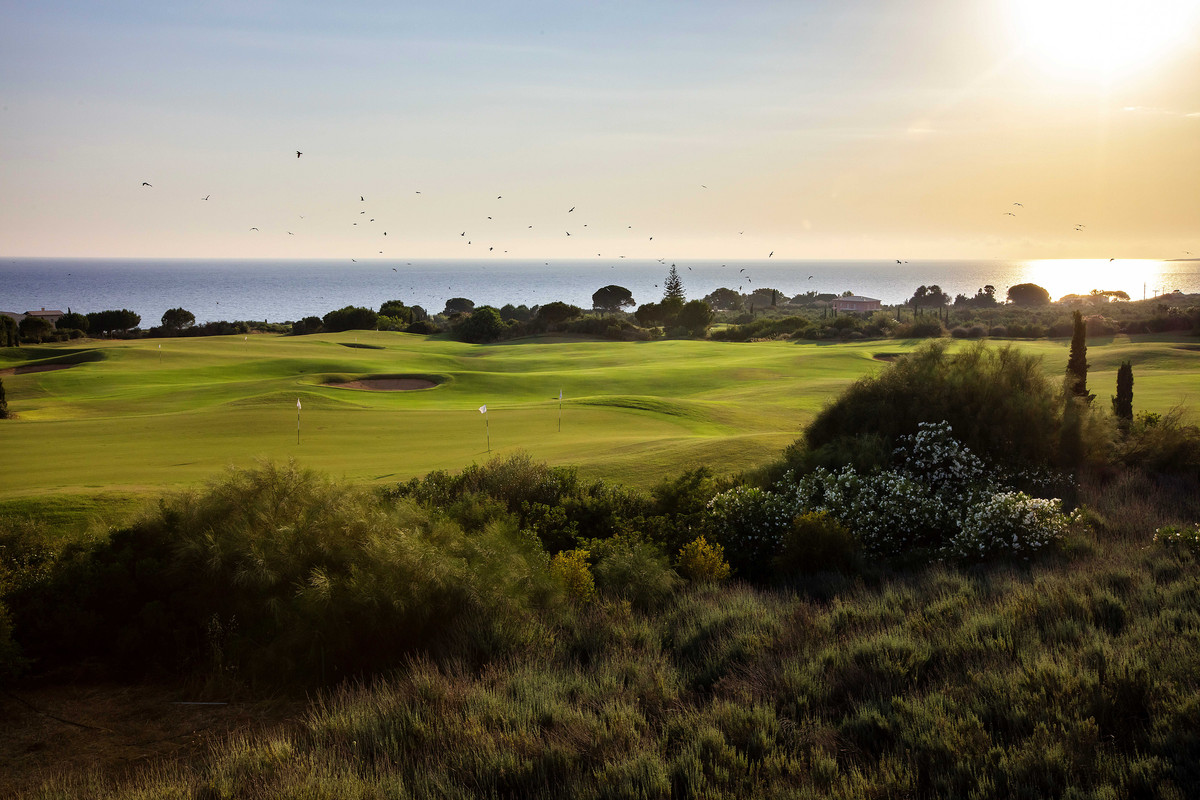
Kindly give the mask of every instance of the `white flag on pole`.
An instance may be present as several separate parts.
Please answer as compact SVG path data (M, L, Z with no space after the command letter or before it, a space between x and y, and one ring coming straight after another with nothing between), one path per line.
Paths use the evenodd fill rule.
M479 412L482 414L486 414L487 410L487 408L486 404L479 407Z
M561 401L563 398L563 393L561 388L560 390L558 399Z
M300 399L298 398L296 403L298 412L302 408Z

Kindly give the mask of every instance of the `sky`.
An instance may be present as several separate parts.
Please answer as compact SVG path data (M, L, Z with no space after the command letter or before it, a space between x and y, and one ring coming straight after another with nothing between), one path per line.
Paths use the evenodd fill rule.
M0 0L0 256L251 258L835 258L1180 258L1200 255L1200 0L891 0L488 2L84 2Z

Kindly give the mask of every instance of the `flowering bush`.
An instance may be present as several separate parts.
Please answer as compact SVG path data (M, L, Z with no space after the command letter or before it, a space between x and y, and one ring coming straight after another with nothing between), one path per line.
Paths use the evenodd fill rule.
M595 597L595 582L589 564L590 552L583 549L576 549L556 554L550 564L550 571L563 585L569 598L578 603L588 603Z
M1195 556L1200 557L1200 523L1196 523L1191 526L1176 526L1170 525L1159 528L1155 531L1154 542L1167 547L1187 549Z
M948 422L920 423L916 434L900 438L893 454L894 467L863 474L848 466L836 472L821 467L799 478L789 471L774 492L740 487L716 496L709 504L715 530L729 550L760 562L778 555L797 515L807 511L827 514L851 530L866 554L894 556L922 547L945 557L975 558L1003 553L1028 554L1042 549L1063 535L1071 519L1062 512L1060 501L1036 499L1005 484L996 471L955 438Z
M959 530L943 547L944 556L962 559L981 559L1003 553L1010 553L1028 556L1047 547L1064 535L1073 517L1063 513L1060 500L1034 498L1022 492L1009 491L993 494L989 499L971 506L963 515Z

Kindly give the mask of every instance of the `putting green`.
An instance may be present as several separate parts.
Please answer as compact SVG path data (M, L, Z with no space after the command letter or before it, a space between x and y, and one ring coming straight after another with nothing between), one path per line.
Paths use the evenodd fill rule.
M198 483L229 465L245 466L259 459L288 459L358 482L393 482L438 469L453 470L524 449L536 460L579 467L582 474L644 487L700 463L722 473L754 468L774 458L821 406L856 378L886 368L875 355L910 351L917 342L876 341L851 343L662 341L642 343L536 339L483 346L398 333L360 332L302 337L265 335L77 343L0 350L0 369L21 368L2 377L14 419L0 424L6 469L0 499L154 491ZM1106 403L1121 360L1135 362L1135 409L1163 411L1194 398L1200 353L1190 339L1122 338L1089 344L1089 387ZM367 378L423 378L438 385L413 391L361 391L330 385ZM1066 341L1020 343L1021 348L1043 355L1048 372L1061 375L1067 356ZM302 404L298 444L296 400Z

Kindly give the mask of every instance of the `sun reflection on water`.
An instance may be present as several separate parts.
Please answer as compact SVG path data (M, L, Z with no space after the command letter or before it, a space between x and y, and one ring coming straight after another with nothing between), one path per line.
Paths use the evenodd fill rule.
M1167 285L1173 271L1169 262L1153 259L1040 259L1025 262L1020 282L1034 283L1045 288L1054 301L1068 294L1089 294L1092 290L1107 291L1125 291L1134 300L1153 297L1173 290L1178 287Z

